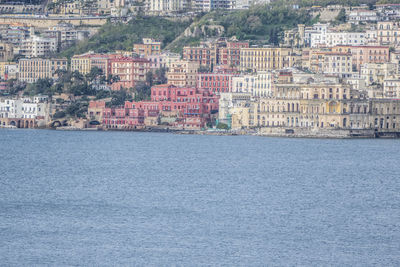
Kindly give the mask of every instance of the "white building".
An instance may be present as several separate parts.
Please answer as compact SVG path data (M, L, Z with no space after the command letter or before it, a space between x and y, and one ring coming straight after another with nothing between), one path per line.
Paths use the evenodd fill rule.
M373 84L373 83L378 84L383 84L383 81L387 79L395 77L398 72L398 68L397 64L393 63L367 63L362 65L361 66L360 73L361 77L365 80L367 86Z
M365 79L364 79L360 77L348 77L350 78L346 78L345 82L351 85L354 90L361 91L366 90L366 84Z
M374 22L378 20L378 17L376 11L370 10L354 10L356 11L352 11L349 15L349 22L357 24L361 22Z
M30 98L14 99L0 99L0 118L25 118L40 119L44 119L46 115L48 105L47 101L47 97L43 98L39 96L39 97Z
M362 32L327 32L326 35L326 41L325 45L328 47L332 47L338 45L353 45L355 46L360 45L364 45L366 42L366 33Z
M305 43L310 43L311 48L312 47L317 47L321 45L319 44L326 44L326 35L328 31L329 27L329 23L325 24L317 23L312 26L312 29L306 29L305 32Z
M260 97L267 97L272 95L273 77L273 72L258 72L255 74L251 74L243 75L235 77L232 77L232 92L239 93L249 93L253 96Z
M147 0L146 5L148 13L149 12L153 14L164 14L176 12L184 10L187 6L187 0Z
M384 80L384 96L390 98L400 98L400 79L388 79Z
M168 52L163 52L162 54L158 54L148 55L147 58L151 63L151 69L168 68L170 65L171 64L180 60L181 58L180 54L176 53Z
M58 51L58 43L57 38L45 38L37 36L33 36L33 37L23 41L21 54L26 57L29 58L40 57L44 57L50 55L50 54Z
M216 9L223 9L227 10L231 9L235 9L236 5L236 0L193 0L192 3L194 10L201 12L207 12Z
M329 52L328 52L324 54L324 61L322 67L322 73L330 75L336 75L342 78L351 77L353 73L352 70L352 57L351 53Z

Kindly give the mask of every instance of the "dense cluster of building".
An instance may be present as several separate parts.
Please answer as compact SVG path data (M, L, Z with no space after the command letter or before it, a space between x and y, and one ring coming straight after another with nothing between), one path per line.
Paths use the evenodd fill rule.
M66 48L88 37L89 33L88 31L76 29L72 24L62 23L49 27L46 29L42 29L40 34L34 26L21 23L8 23L6 24L0 24L0 61L12 61L14 57L18 56L27 58L48 57L60 51L61 49Z
M58 47L70 45L79 38L79 32L68 32L66 24L46 30L46 38L57 41L39 44L39 49L34 49L34 43L44 37L36 37L34 29L19 25L5 25L0 32L3 41L0 45L0 77L4 80L15 78L21 82L32 83L44 78L57 79L58 70L68 70L86 75L95 68L100 69L105 77L119 78L96 85L96 89L107 90L129 89L134 93L138 85L149 84L148 74L165 69L166 83L152 86L150 99L145 101L127 101L121 106L108 106L104 100L90 101L87 116L88 121L95 121L106 129L139 129L149 127L156 127L172 129L203 129L215 127L248 132L255 131L264 134L311 133L339 131L342 135L350 134L364 136L398 133L400 128L400 25L396 20L400 17L400 5L378 5L374 11L361 8L346 9L348 23L337 25L320 22L310 26L299 24L296 28L285 30L281 46L253 46L250 41L239 41L235 37L203 40L199 45L183 47L182 55L162 50L162 43L158 40L144 37L143 42L134 44L130 51L117 51L102 54L90 52L73 56L70 61L45 56ZM183 1L172 2L150 1L154 9L175 9L188 4ZM14 105L23 109L14 114L1 111L2 118L25 117L23 104L7 102L1 110L8 111ZM16 51L25 57L15 62L9 61ZM119 1L112 4L121 7L128 3ZM28 106L29 100L20 100ZM190 4L201 5L195 1ZM36 114L33 119L43 115ZM219 5L216 1L210 5ZM0 84L1 91L5 84Z

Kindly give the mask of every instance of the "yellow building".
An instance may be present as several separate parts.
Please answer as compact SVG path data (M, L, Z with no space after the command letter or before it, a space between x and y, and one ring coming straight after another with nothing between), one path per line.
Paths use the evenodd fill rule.
M39 79L49 78L53 78L55 73L58 69L67 70L67 58L57 59L51 59L34 58L30 59L20 59L18 65L19 63L19 73L18 80L23 81L30 83L36 82Z
M71 58L71 70L72 72L77 71L84 75L89 73L91 68L90 59L91 58L79 55L76 55Z
M282 48L269 47L265 48L240 48L240 70L245 71L249 70L256 71L265 71L272 70L281 69L294 66L297 58L294 54L291 48Z
M251 126L251 112L249 107L245 105L234 107L231 110L231 129L237 130L241 129L248 128Z

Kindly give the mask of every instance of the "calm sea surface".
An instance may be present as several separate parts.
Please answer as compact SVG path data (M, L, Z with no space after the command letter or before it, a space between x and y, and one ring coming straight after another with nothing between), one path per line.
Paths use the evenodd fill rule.
M400 140L339 140L271 138L247 136L208 136L123 132L72 132L37 130L4 130L0 134L0 265L34 266L39 265L62 266L66 265L105 266L125 265L148 266L295 266L400 266Z

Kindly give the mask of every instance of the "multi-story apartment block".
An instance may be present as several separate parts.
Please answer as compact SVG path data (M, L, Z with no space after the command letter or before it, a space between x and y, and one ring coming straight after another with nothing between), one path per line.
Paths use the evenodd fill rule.
M306 28L304 34L305 44L310 46L311 47L319 47L321 43L322 44L326 44L326 35L330 26L329 23L324 24L320 23L316 23L310 28Z
M323 54L323 58L322 69L321 73L332 75L337 75L340 77L344 78L351 77L353 73L352 70L353 63L352 62L352 56L350 53L342 52L326 52L324 53Z
M150 55L146 57L151 63L151 69L158 69L163 68L168 69L171 63L174 62L179 61L181 58L180 54L177 53L165 52L161 54Z
M28 39L24 40L22 43L21 51L20 53L24 56L28 58L41 57L45 57L50 55L58 51L58 42L56 38L45 38L37 36L33 36Z
M111 74L119 77L120 79L119 81L113 84L113 89L118 90L122 88L134 88L137 82L146 82L146 75L150 70L150 61L146 59L142 58L117 57L111 59L110 60L111 70Z
M226 92L230 92L232 87L232 79L234 75L233 73L224 72L220 72L218 73L200 73L196 76L198 77L197 83L197 87L202 90L207 90L211 91L215 94L218 95L221 93Z
M347 108L342 102L351 98L351 89L350 85L342 84L304 83L306 84L282 83L277 83L274 88L273 97L269 98L261 98L258 103L255 109L254 121L256 126L263 127L314 127L323 128L346 127L349 121L342 116L346 112Z
M264 48L242 48L240 51L240 70L245 71L249 70L254 71L265 71L272 70L281 69L294 66L296 60L292 52L291 48L262 47Z
M34 27L26 26L22 24L6 24L0 26L0 31L1 39L6 42L12 44L16 47L18 47L22 45L23 41L29 38L34 35Z
M188 2L187 0L147 0L146 4L148 12L149 12L153 14L165 14L177 12L181 11L187 8Z
M383 84L384 80L391 78L392 80L398 73L398 66L394 63L368 63L361 65L360 73L360 77L365 81L366 85L377 84Z
M359 71L362 64L369 63L383 63L388 62L390 58L389 51L389 47L385 46L336 46L332 48L332 52L343 52L352 53L353 69Z
M222 43L222 45L217 46L216 49L216 54L217 60L216 65L222 65L230 67L236 67L240 65L240 50L243 48L247 48L249 47L249 43L247 42L227 41Z
M379 19L378 18L376 11L372 10L355 10L350 13L349 16L348 20L349 22L357 24L361 22L375 22Z
M58 42L58 46L62 48L66 48L73 45L78 41L81 41L89 37L89 33L88 31L78 30L71 24L67 23L59 23L58 25L49 27L49 28L45 33L46 37L51 38L55 38Z
M385 97L389 98L393 98L400 99L400 79L385 79L383 83L383 92Z
M204 66L211 70L217 65L221 65L229 67L236 67L240 65L240 50L243 48L248 48L250 43L246 42L228 41L225 39L220 39L212 42L206 42L197 47L190 47L188 46L183 48L183 59L198 62L202 66Z
M367 41L367 37L365 32L354 32L340 31L336 31L330 28L329 24L322 24L318 23L313 25L313 27L304 31L304 40L306 44L313 48L320 47L332 47L338 45L365 45Z
M89 73L91 69L91 62L90 58L88 54L85 54L81 55L74 55L71 59L71 70L72 72L77 71L84 75Z
M169 119L167 123L171 126L187 129L200 129L205 127L206 122L210 121L211 115L218 110L218 98L214 96L211 92L207 90L203 91L192 87L178 87L171 85L164 84L151 87L151 101L131 102L127 101L123 108L103 108L103 125L107 128L132 128L156 125L159 120L161 121L163 117L173 118L173 120Z
M252 96L257 97L267 97L272 95L272 89L274 81L274 76L272 72L266 71L261 71L254 74L244 74L232 77L232 92L241 93L248 93Z
M326 41L325 46L327 47L331 47L339 45L355 45L357 46L366 44L366 33L364 32L330 32L326 33Z
M150 55L157 55L161 53L161 48L162 42L151 38L143 38L143 44L134 44L134 45L133 49L135 53L139 55L147 58Z
M397 46L400 42L400 24L399 22L391 21L383 21L377 23L377 39L380 45L382 45Z
M0 99L0 124L3 126L13 126L19 128L35 128L38 124L38 120L46 121L48 113L48 108L47 97L40 97L43 101L35 101L35 99L31 98L11 99ZM36 100L39 99L36 96Z
M89 73L93 67L96 67L102 70L104 75L107 77L110 73L110 58L114 55L97 54L93 53L87 53L80 55L76 55L71 58L71 71L77 71L84 75Z
M36 82L39 79L49 78L53 78L56 71L59 70L67 70L67 58L59 59L51 59L33 58L30 59L20 59L18 64L19 66L19 71L18 78L20 81L24 81L30 83Z
M194 0L194 2L192 3L194 10L201 12L208 12L215 9L226 9L224 10L234 9L236 1L232 0Z
M197 62L199 65L204 66L211 70L216 63L216 53L215 49L212 49L209 44L204 44L204 43L197 47L191 47L185 46L183 49L183 60L189 60L187 61Z
M195 87L197 83L197 76L198 70L200 66L199 63L185 60L179 60L181 61L172 62L170 65L169 70L167 74L168 84L175 85L173 86L188 87Z

